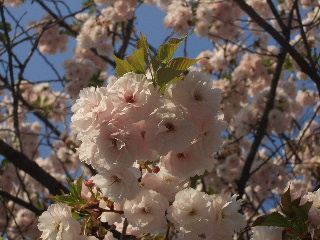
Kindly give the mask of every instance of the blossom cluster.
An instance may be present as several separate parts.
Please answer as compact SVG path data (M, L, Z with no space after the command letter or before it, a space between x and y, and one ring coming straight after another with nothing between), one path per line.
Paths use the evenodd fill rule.
M36 239L39 235L37 214L51 205L39 219L43 239L120 239L121 232L146 240L158 238L175 239L237 239L237 233L246 226L245 217L249 227L258 216L274 209L265 208L266 203L278 206L279 197L290 186L292 199L297 203L299 198L304 220L285 229L257 226L244 229L245 237L259 240L288 238L296 226L306 228L301 238L320 238L319 191L313 192L319 186L320 136L318 93L315 88L319 55L319 0L282 1L246 0L247 7L262 17L273 34L269 35L256 19L245 14L245 8L240 9L238 1L228 0L143 0L92 0L83 2L83 8L78 11L65 1L34 1L50 14L24 28L23 22L13 16L21 11L9 7L32 6L29 2L21 0L0 0L4 10L3 23L0 27L0 36L3 41L3 73L0 78L0 141L44 170L44 175L66 185L82 171L87 179L80 190L70 187L70 194L56 195L56 200L67 204L52 204L49 190L34 178L37 173L19 170L5 150L0 152L4 157L0 159L0 232L12 239L26 238ZM157 51L141 37L137 43L138 52L124 59L137 37L137 16L149 8L145 4L156 6L165 12L163 22L166 28L178 35L184 35L191 31L196 34L180 39L171 39ZM38 55L34 44L38 44L40 54L60 79L56 81L65 92L54 92L49 84L36 84L31 81L45 82L29 76L29 64ZM215 49L203 51L195 60L171 61L168 56L175 47L184 42L186 53L196 35L212 42ZM74 56L63 62L64 77L43 53L51 55L67 51L68 35L75 40ZM27 41L33 46L26 60L19 46ZM72 131L62 130L67 128L69 103L73 104ZM113 53L116 57L118 78L108 75L107 70L115 65L111 57ZM172 66L178 72L173 81L162 78ZM277 32L286 36L286 44L276 39ZM274 100L270 93L270 86L277 82ZM293 215L282 213L285 226ZM281 50L289 48L281 67ZM186 76L187 65L197 62L200 66L187 69L190 73ZM122 70L129 73L133 68L137 73L119 74ZM261 144L255 149L255 145L262 134ZM197 70L205 72L213 77L214 81ZM265 111L271 99L273 108ZM150 70L150 77L141 74ZM261 123L268 123L261 132ZM37 34L28 35L32 28ZM108 80L110 85L101 88ZM50 153L40 151L50 148ZM30 208L25 210L20 203ZM267 213L266 218L274 215Z
M107 75L106 71L108 67L105 61L100 56L109 58L114 50L113 46L106 40L116 37L110 33L111 26L108 21L102 15L89 17L88 14L77 16L78 21L83 25L77 37L78 46L75 49L75 56L64 61L63 66L66 72L66 78L68 82L65 88L72 98L75 99L78 97L80 90L89 86L101 86L107 81ZM94 48L96 52L91 51Z
M78 150L80 159L98 170L98 174L94 176L90 180L98 187L103 195L114 202L114 206L108 211L115 209L116 213L104 214L100 218L121 229L125 217L129 224L126 234L139 235L150 232L155 233L165 233L168 219L173 225L173 230L180 232L182 239L211 238L218 235L220 239L232 239L232 236L246 225L244 216L239 213L241 201L236 200L237 195L220 194L211 196L188 187L189 177L199 176L211 171L214 165L214 152L218 151L222 143L221 132L226 128L226 124L219 116L219 106L221 99L221 93L219 89L213 88L213 81L203 72L191 72L185 76L183 80L168 85L163 95L157 91L151 81L144 75L131 72L124 75L106 87L96 88L92 87L81 90L79 96L73 106L72 127L78 138L82 143ZM89 199L93 192L82 193ZM100 206L105 201L101 199ZM113 216L118 212L118 217Z
M21 0L4 0L2 1L4 5L5 6L20 7L23 3L23 1Z
M39 44L39 48L40 52L53 55L59 52L65 52L67 49L67 44L69 40L68 35L66 34L62 34L59 32L60 26L56 23L55 23L54 19L51 15L47 14L47 15L43 16L40 22L39 23L35 22L29 23L30 27L35 27L36 31L36 33L40 35Z

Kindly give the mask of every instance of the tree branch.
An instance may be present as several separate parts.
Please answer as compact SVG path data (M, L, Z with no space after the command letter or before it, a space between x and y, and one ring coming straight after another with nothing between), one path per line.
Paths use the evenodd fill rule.
M286 49L283 49L279 56L278 62L273 77L271 84L268 100L265 107L263 115L260 121L259 126L255 134L254 139L244 165L240 179L237 182L237 188L239 196L238 198L241 198L245 191L246 184L250 177L250 171L257 152L267 129L268 125L268 116L274 105L274 101L276 96L276 91L277 87L280 77L283 65L284 64L287 52Z
M62 18L62 19L58 16L47 6L41 1L43 0L36 0L37 3L53 17L61 27L65 28L68 32L72 33L72 34L75 38L79 33L76 31L71 27L64 21L66 17ZM116 66L115 62L104 56L99 55L96 50L97 49L90 49L91 51L108 63L114 67ZM90 6L89 4L87 7L83 8L80 12L83 10L84 10Z
M61 190L65 193L69 193L69 190L61 183L40 167L37 163L30 160L22 153L14 149L9 145L7 143L0 139L0 154L5 157L11 162L18 168L24 171L32 177L39 182L50 191L51 194L55 195L59 195L61 194Z
M37 217L41 215L43 211L40 210L30 203L28 203L21 199L17 197L13 196L10 194L4 191L1 191L0 189L0 196L1 196L18 204L22 206L35 213Z
M320 97L320 76L316 68L312 67L305 59L290 43L287 39L283 36L265 20L259 16L257 12L243 0L235 0L235 1L243 11L247 13L256 23L266 31L281 45L283 49L287 49L288 52L291 56L296 62L304 73L306 73L313 81L316 84L318 91Z
M125 240L126 232L128 226L128 222L126 217L123 224L123 227L120 240Z
M285 31L286 27L283 22L276 8L275 7L273 2L271 1L273 0L267 0L267 2L271 10L277 21L283 32Z

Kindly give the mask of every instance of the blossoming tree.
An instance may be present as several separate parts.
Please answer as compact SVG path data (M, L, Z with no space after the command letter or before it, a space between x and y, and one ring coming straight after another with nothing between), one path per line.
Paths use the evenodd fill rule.
M189 240L204 239L215 240L238 239L269 240L286 239L320 239L320 205L319 142L320 132L319 117L320 69L319 59L320 19L320 0L88 0L75 5L68 1L22 0L0 0L0 95L1 99L0 126L0 232L3 239L86 239ZM168 30L168 36L160 46L154 46L147 36L159 34L155 32L138 33L137 28L141 17L136 11L146 5L151 9L164 12L166 17L152 21L162 21ZM200 52L195 59L187 57L190 36L213 43L213 48ZM35 70L40 60L48 74L30 79L29 72ZM37 8L34 21L25 24L23 20L28 13L19 10ZM185 49L181 56L175 53L182 44ZM68 49L73 49L71 57L62 57Z

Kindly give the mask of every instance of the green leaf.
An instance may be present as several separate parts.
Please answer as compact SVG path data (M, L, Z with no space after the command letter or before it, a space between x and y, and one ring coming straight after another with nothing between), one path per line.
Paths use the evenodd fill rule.
M179 74L183 73L185 71L183 70L177 70L169 68L163 68L158 70L156 76L157 74L157 84L161 87L165 86L168 83L175 78L179 76Z
M149 49L149 45L146 37L143 33L140 33L141 37L140 38L136 43L136 48L139 49L143 49L144 51L144 59L147 64L148 65L149 65L148 54Z
M0 32L0 41L2 42L6 42L7 41L6 37L4 33Z
M38 202L37 201L36 206L37 209L45 211L46 209L46 205L45 207L44 203L40 202Z
M70 189L71 195L77 199L81 199L81 196L79 195L82 195L77 192L77 188L76 184L72 183L70 185Z
M173 82L176 83L185 78L185 76L179 76L174 78L169 82ZM160 88L160 92L163 96L166 88L166 84L164 85Z
M76 186L76 190L80 197L81 197L82 186L84 179L84 171L79 178L77 180L75 186Z
M99 70L90 78L89 83L89 87L93 86L94 87L100 87L104 84L104 80L102 79L100 79L101 69L97 69Z
M77 213L76 212L72 212L72 217L78 221L81 219L80 215Z
M5 24L2 22L0 22L0 28L1 30L5 30L5 27L8 32L12 31L12 28L10 23L5 23Z
M54 198L59 202L65 203L69 205L76 204L78 204L79 203L78 198L77 200L74 196L68 195L61 195L59 196L55 196Z
M285 214L287 215L286 211L287 212L291 212L292 210L291 196L290 191L290 186L287 191L282 195L281 200L281 207Z
M267 72L270 76L271 75L275 73L275 70L270 68L267 68Z
M138 73L145 73L146 69L145 64L145 53L143 48L139 48L141 49L135 50L133 55L127 57L128 62L136 69Z
M97 6L95 5L93 0L86 0L82 2L82 4L83 8L87 8L90 4L91 6L87 9L89 9L89 13L90 15L94 13L97 9Z
M175 58L170 61L167 66L170 68L178 70L186 70L190 67L202 59L192 59L184 57L177 57L179 58Z
M34 107L39 108L41 107L42 100L40 95L38 95L36 100L33 104Z
M161 61L159 61L157 57L155 57L151 56L151 61L152 67L154 72L156 72L161 65Z
M264 66L268 66L272 65L272 60L269 58L264 58L263 60L263 64Z
M60 35L64 34L68 36L75 37L75 34L73 32L66 30L60 30L59 32L59 36Z
M2 160L0 169L5 167L11 163L12 162L8 159L6 158Z
M70 188L71 195L76 199L82 201L83 199L81 198L82 184L84 180L84 173L82 173L80 177L77 179L75 183L71 183L69 184Z
M183 41L185 40L188 35L187 33L183 38L171 38L168 40L168 44L179 44Z
M212 195L219 194L219 192L215 190L212 186L209 186L209 190L207 191L208 195Z
M279 213L275 212L273 212L273 213L259 217L253 222L252 227L259 226L269 226L286 227L292 227L292 225L284 216Z
M312 201L307 201L304 205L298 206L299 207L294 206L293 209L296 214L302 222L306 222L308 219L308 214L311 207L313 203Z
M285 70L294 71L294 68L292 63L290 59L291 58L287 58L285 59L284 68Z
M116 68L117 75L118 77L122 77L125 74L129 72L136 72L135 68L127 61L125 60L123 60L119 58L114 55L113 56L115 60L117 65Z
M136 43L136 48L138 49L142 48L144 49L148 49L149 47L149 46L146 36L142 33L140 33L141 37L140 38Z
M292 206L299 207L300 205L301 200L301 196L297 198L291 201L293 202L292 203L291 202Z
M168 43L161 45L158 51L158 59L165 64L169 62L179 47L181 43L186 37L182 38L173 38L169 39Z

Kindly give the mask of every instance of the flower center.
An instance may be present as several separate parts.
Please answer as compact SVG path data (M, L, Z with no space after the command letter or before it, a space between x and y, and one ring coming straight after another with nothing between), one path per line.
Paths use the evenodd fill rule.
M125 97L125 101L128 103L135 103L135 100L133 94L131 94L126 96Z
M148 206L145 207L141 210L145 213L150 213L151 212L151 208Z
M119 178L115 175L113 175L112 177L111 175L111 179L114 181L110 184L110 186L114 184L114 183L118 183L121 182L121 179Z
M170 130L170 132L175 130L175 126L171 123L166 123L165 126L166 127L169 132Z
M179 153L175 156L180 159L186 158L186 155L183 153Z
M193 207L192 209L189 213L190 216L192 216L196 215L196 211Z
M203 100L203 96L200 94L196 93L195 95L194 93L194 100L198 101L202 101Z

